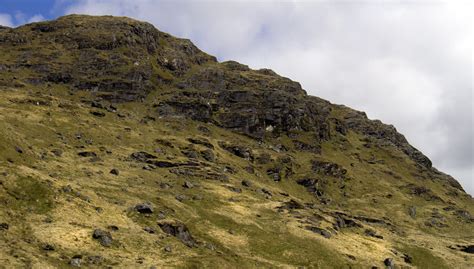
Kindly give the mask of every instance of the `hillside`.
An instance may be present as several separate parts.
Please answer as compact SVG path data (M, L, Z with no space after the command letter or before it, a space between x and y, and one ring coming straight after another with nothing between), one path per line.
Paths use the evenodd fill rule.
M177 38L154 28L151 24L121 17L69 15L53 21L29 24L16 28L0 27L0 268L164 268L474 268L474 201L455 179L435 169L428 158L412 146L393 126L369 118L363 113L307 94L299 84L268 69L252 70L248 66L232 61L222 62L200 50L188 40Z

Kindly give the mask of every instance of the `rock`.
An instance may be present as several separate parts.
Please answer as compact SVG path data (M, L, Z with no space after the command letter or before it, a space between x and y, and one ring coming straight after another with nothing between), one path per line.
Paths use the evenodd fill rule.
M24 153L23 149L21 147L17 146L15 146L15 151L21 154Z
M151 214L153 213L153 209L151 205L146 203L143 203L135 205L134 209L138 212L142 214Z
M219 144L220 147L231 153L236 156L243 158L247 160L253 160L253 155L251 149L249 149L249 148L237 145L231 145L231 144L220 141Z
M9 228L9 224L7 223L0 223L0 231L4 230L8 230Z
M154 229L151 227L144 227L143 230L151 234L154 234L155 233L155 229Z
M329 239L330 237L331 239L331 233L326 230L324 230L324 229L312 226L307 226L306 229L318 234L322 235L324 237Z
M252 186L252 183L248 180L242 180L241 184L243 185L241 186L247 187L248 187L248 188Z
M186 149L188 150L184 150L180 152L182 153L187 157L191 159L197 159L199 157L199 153L196 151L192 149Z
M319 144L315 145L311 145L298 140L293 140L293 144L294 144L296 150L309 152L317 154L321 154L321 147Z
M111 170L110 173L111 174L118 176L119 174L119 170L114 168L114 169Z
M267 163L271 162L271 155L267 153L263 153L259 155L258 156L256 159L256 163L259 164L269 164Z
M110 232L99 229L95 229L92 236L94 239L98 240L101 245L105 247L109 247L112 245L113 241L112 237L110 233Z
M156 167L161 168L168 168L175 167L183 165L184 164L178 163L177 163L166 161L151 160L147 160L146 162L151 165L153 165L156 169ZM189 162L185 164L188 165L192 162Z
M266 172L269 177L274 181L279 182L277 181L281 181L282 178L281 173L281 167L275 167L273 168L268 168Z
M461 247L461 251L472 254L474 254L474 245L469 245L467 246L463 246Z
M410 188L411 194L418 196L420 196L427 193L431 192L431 190L423 186L411 186Z
M168 252L172 252L172 250L171 246L167 245L166 247L165 245L164 251Z
M333 226L335 230L339 230L343 228L358 227L358 228L362 227L361 224L358 223L354 221L354 220L339 214L336 214L335 217L336 222L333 225Z
M410 206L408 209L408 213L410 216L411 217L414 219L416 218L416 207L414 206Z
M468 211L464 210L456 210L454 213L454 215L458 216L460 218L465 221L465 222L470 223L474 222L474 217Z
M71 186L69 185L65 185L67 186L62 186L62 189L61 187L62 192L67 193L71 193L73 190Z
M111 225L107 226L107 229L114 231L118 231L119 229L119 227L115 225Z
M210 149L214 149L214 147L207 139L203 138L188 138L188 141L194 144L202 145Z
M83 152L79 152L78 155L82 157L97 157L97 154L95 152L89 151L85 151Z
M177 238L184 244L189 247L193 247L196 246L196 242L194 238L191 235L188 229L183 223L176 221L174 222L170 222L158 223L159 226L163 231L164 232Z
M394 269L395 265L393 259L391 258L387 258L384 260L384 264L387 268L388 269Z
M69 261L69 265L71 265L73 267L81 267L81 265L82 259L79 257L75 257L73 258Z
M319 180L318 179L310 178L305 178L297 180L297 184L301 185L305 187L306 187L307 191L314 194L315 196L319 197L323 196L324 192L323 191Z
M184 188L186 188L190 189L194 187L194 184L190 183L192 182L186 181L185 181L183 185Z
M280 209L292 210L297 209L302 209L306 208L300 203L293 199L292 199L288 201L283 203L282 206L278 207Z
M189 199L186 195L182 194L179 194L175 196L175 199L179 201L180 202L182 202Z
M90 111L90 115L91 114L97 117L105 117L105 113L100 111Z
M54 251L55 249L55 247L53 245L49 244L44 244L42 247L43 250L48 251Z
M207 135L209 135L211 133L210 129L204 126L200 126L196 129L199 131Z
M413 262L413 257L409 256L408 254L404 254L403 257L404 261L409 264L412 264Z
M312 170L317 173L319 173L326 176L330 176L338 178L344 178L346 173L347 173L347 170L337 164L333 163L315 160L311 161L312 166Z
M146 162L150 159L156 159L157 157L153 155L143 151L139 151L141 152L136 152L131 154L130 157L131 159L136 161L139 162Z
M263 189L262 187L261 192L271 196L272 194L272 192L264 188Z
M96 255L92 256L88 256L86 259L88 264L97 265L101 264L104 260L105 259L101 256L99 255Z
M213 162L215 161L215 156L214 152L210 149L205 149L207 150L201 151L201 155L206 161Z
M367 236L374 237L379 239L383 239L383 236L376 234L376 231L375 231L371 229L366 229L364 232L365 235Z
M241 190L243 189L232 186L227 186L228 189L233 192L237 193L241 193L243 191Z
M161 189L169 189L173 187L169 184L164 182L161 182L159 185Z
M347 127L346 127L344 122L338 119L333 119L335 127L335 131L341 134L342 135L346 135L347 133Z
M62 150L58 149L54 149L50 151L52 152L50 153L52 153L57 157L61 157L63 153Z

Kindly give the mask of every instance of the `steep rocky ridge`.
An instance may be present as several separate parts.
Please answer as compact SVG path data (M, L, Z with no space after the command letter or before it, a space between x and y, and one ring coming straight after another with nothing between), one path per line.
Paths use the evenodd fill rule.
M150 24L126 18L71 15L53 21L30 24L15 28L0 28L0 133L0 233L3 265L20 266L148 267L153 266L256 267L359 268L391 266L427 268L439 267L468 268L473 262L472 254L462 250L474 245L474 202L455 179L433 168L430 160L411 145L393 126L369 119L364 113L308 95L299 84L268 69L255 70L233 61L219 63L215 58L201 51L189 41L159 31Z

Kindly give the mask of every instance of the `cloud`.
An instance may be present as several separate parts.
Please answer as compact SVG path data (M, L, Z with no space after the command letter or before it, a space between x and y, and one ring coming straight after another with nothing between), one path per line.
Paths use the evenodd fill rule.
M27 23L31 23L35 22L44 21L45 19L41 14L37 14L35 15L34 15L27 20Z
M16 12L13 16L9 14L1 13L0 14L0 25L11 27L13 27L21 25L28 23L43 21L46 19L40 14L37 14L30 17L25 14L21 12Z
M0 25L4 26L8 26L9 27L13 26L12 17L8 14L0 13Z
M28 15L18 11L14 15L15 21L15 25L24 25L22 24L37 22L45 20L44 16L40 14L36 14L32 16L28 16Z
M159 29L181 37L189 38L205 51L217 56L221 60L235 59L256 68L269 67L281 74L300 82L309 93L365 111L372 118L378 118L387 123L394 124L412 144L430 157L438 168L456 177L469 193L474 194L474 165L473 74L472 70L473 26L470 12L473 8L472 4L465 2L405 2L335 1L331 2L231 1L162 1L140 0L133 1L117 0L81 0L65 5L66 13L107 14L133 17L151 22Z

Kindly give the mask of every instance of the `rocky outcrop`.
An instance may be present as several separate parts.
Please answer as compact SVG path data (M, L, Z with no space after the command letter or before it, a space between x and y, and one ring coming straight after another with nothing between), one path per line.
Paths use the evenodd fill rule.
M192 66L216 61L215 58L202 52L188 40L176 38L159 31L150 24L126 18L116 18L109 16L98 17L88 16L69 15L53 21L25 25L14 31L1 31L0 42L1 47L16 46L23 46L31 48L18 53L16 60L11 63L10 68L19 71L26 69L32 70L37 73L27 80L39 83L71 84L73 90L82 90L94 92L101 98L117 102L142 100L159 84L165 84L187 72ZM35 49L35 44L41 44L42 50L50 48L53 52L56 45L63 47L65 53L51 53L32 57L32 53ZM43 61L37 61L40 57Z
M268 69L253 70L247 66L234 61L218 63L215 58L201 51L189 40L177 38L159 31L151 24L126 18L69 15L53 21L29 24L13 29L3 27L0 31L0 47L10 54L0 65L0 69L9 72L0 72L0 86L21 87L32 85L48 88L55 84L74 92L89 91L107 112L116 113L115 107L110 102L144 101L153 92L153 100L147 103L151 115L143 122L160 117L185 118L213 124L259 140L271 140L286 135L291 138L295 150L316 154L323 154L321 144L336 134L345 136L352 131L364 136L367 141L366 146L395 147L406 155L431 177L447 183L462 191L458 181L434 169L430 160L418 150L409 144L405 137L393 127L376 120L369 120L365 114L342 106L337 106L319 98L307 95L299 83L283 77ZM213 153L208 151L202 157L209 161L214 161ZM301 140L297 138L302 133L311 135L311 139ZM106 113L93 110L93 114L98 117L106 117ZM178 166L161 161L152 165L165 166ZM342 111L338 116L331 115L334 109ZM7 76L13 72L19 76Z

